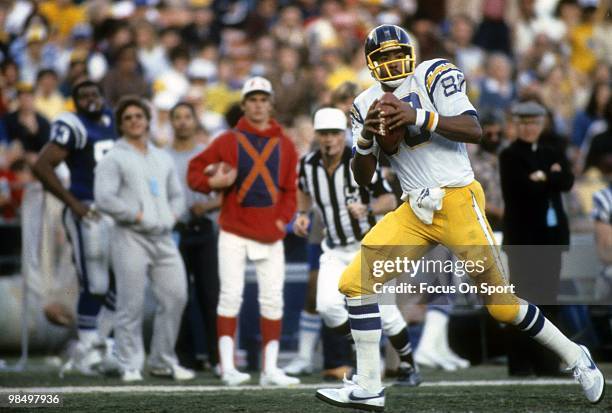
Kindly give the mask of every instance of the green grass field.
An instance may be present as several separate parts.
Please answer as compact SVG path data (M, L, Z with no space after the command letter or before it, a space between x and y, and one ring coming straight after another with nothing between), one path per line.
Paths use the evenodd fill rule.
M167 380L147 377L145 381L135 386L122 384L117 378L93 378L71 374L61 379L57 376L57 370L34 360L23 373L0 373L0 395L10 390L61 392L64 399L63 410L72 411L119 412L176 412L180 411L227 412L338 412L347 411L323 404L314 397L315 389L329 384L321 384L319 376L314 375L303 380L304 384L296 388L272 389L259 387L255 378L251 385L241 388L220 387L218 380L208 373L200 373L196 380L185 383L177 383ZM440 371L422 370L426 382L417 389L388 388L386 412L612 412L612 395L597 406L591 406L584 398L578 386L563 378L545 381L540 381L530 378L523 380L509 380L504 366L478 366L460 372L446 373ZM612 377L612 364L602 366L607 377Z

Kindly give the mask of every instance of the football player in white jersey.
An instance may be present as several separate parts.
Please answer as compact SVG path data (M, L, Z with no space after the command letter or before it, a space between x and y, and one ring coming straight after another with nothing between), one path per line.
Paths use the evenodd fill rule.
M465 80L461 71L446 59L434 59L415 66L415 54L409 34L397 25L384 25L373 28L365 42L366 60L372 75L379 82L356 97L352 112L354 152L352 167L356 181L361 185L369 184L382 149L374 137L382 130L405 129L404 136L396 150L386 155L401 183L404 203L377 223L362 240L362 250L345 270L339 283L339 289L347 298L350 325L357 352L357 374L340 389L320 389L316 394L319 399L336 406L378 411L384 410L385 396L380 377L379 343L381 336L381 325L377 287L400 274L391 271L381 276L374 271L377 260L386 264L397 259L419 260L432 245L441 244L447 246L462 262L486 262L482 268L469 273L479 290L485 284L505 292L483 295L484 302L490 314L498 321L515 326L558 355L573 373L590 402L597 403L603 398L605 382L603 375L593 362L587 348L571 341L543 316L536 306L516 297L508 287L499 262L499 254L484 212L484 194L481 186L474 178L466 150L466 143L478 143L482 133L476 112L465 93ZM385 107L377 104L385 92L392 92L398 100L387 99ZM553 181L555 172L551 171L549 181Z

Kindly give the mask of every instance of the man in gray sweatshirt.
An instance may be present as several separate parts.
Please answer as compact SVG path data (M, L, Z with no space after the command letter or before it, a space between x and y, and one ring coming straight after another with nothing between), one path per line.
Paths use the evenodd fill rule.
M174 349L182 315L187 299L185 268L177 248L172 239L171 232L177 217L184 213L184 197L172 159L165 153L148 142L150 113L147 103L136 97L126 97L119 102L116 111L116 120L121 138L98 164L95 171L94 192L95 202L98 209L114 218L116 226L112 239L111 261L116 276L117 292L115 337L116 342L113 354L119 363L123 381L141 381L145 357L142 335L142 323L144 308L146 280L148 275L158 305L155 314L151 352L148 362L151 374L172 377L177 380L192 379L195 373L182 367L178 363Z

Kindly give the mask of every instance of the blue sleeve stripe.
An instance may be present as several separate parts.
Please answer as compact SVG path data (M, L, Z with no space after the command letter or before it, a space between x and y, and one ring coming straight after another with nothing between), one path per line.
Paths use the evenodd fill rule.
M464 112L460 115L469 115L473 116L477 118L479 118L478 113L474 110L468 110Z
M352 118L359 123L363 125L364 123L363 117L362 116L359 111L359 110L355 104L353 103L350 113Z
M460 73L462 72L457 68L453 66L448 69L443 71L437 75L431 87L428 91L428 94L432 102L434 101L433 98L434 92L437 85L437 84L444 75L453 71L456 71Z

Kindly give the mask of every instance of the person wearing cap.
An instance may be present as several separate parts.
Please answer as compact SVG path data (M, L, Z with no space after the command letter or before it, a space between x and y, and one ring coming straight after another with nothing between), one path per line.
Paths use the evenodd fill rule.
M218 240L220 293L217 315L218 340L223 383L236 386L249 380L250 375L238 371L234 364L234 340L243 293L246 259L250 260L255 266L258 281L263 349L263 372L260 378L261 385L287 385L300 383L298 379L287 376L277 365L283 311L284 261L283 239L286 234L285 226L293 218L296 208L296 178L297 155L294 144L285 134L278 122L271 116L273 92L271 83L263 77L254 77L246 80L241 92L241 107L244 113L235 128L222 134L205 150L190 161L186 179L192 190L208 193L214 190L224 193L219 220L220 232Z
M489 223L493 231L501 231L504 207L500 184L499 167L499 153L504 143L504 130L505 120L503 111L496 109L482 110L480 116L480 121L483 131L483 136L479 145L470 158L475 177L481 184L487 196L487 200L485 208L485 213Z
M546 109L534 100L515 104L511 111L517 127L517 139L500 153L499 161L501 186L505 207L503 223L503 245L508 256L510 280L519 295L527 300L540 304L539 308L550 320L555 320L558 311L555 307L559 290L562 251L569 245L570 236L568 221L560 195L570 190L575 180L570 165L564 154L539 142L545 123ZM559 374L558 359L520 335L509 333L509 375L535 374L540 375Z
M344 269L354 258L360 248L360 241L376 222L376 217L392 210L398 205L389 185L378 168L368 187L360 187L355 180L350 168L352 153L350 148L345 145L346 116L342 110L335 108L322 108L315 113L314 128L320 149L306 155L300 160L298 191L298 213L292 228L297 236L308 236L310 222L309 213L314 205L322 216L326 229L326 236L321 245L323 252L320 258L320 267L317 281L316 308L325 324L338 334L350 337L349 317L344 298L337 287ZM416 386L422 381L415 368L406 323L396 305L381 305L380 310L383 328L393 346L399 352L400 362L398 384ZM304 365L312 362L304 352L299 359Z
M44 68L57 68L58 49L52 44L48 42L48 33L44 26L34 25L25 33L26 47L21 54L16 56L20 69L20 74L21 80L30 83L35 83L38 71Z

